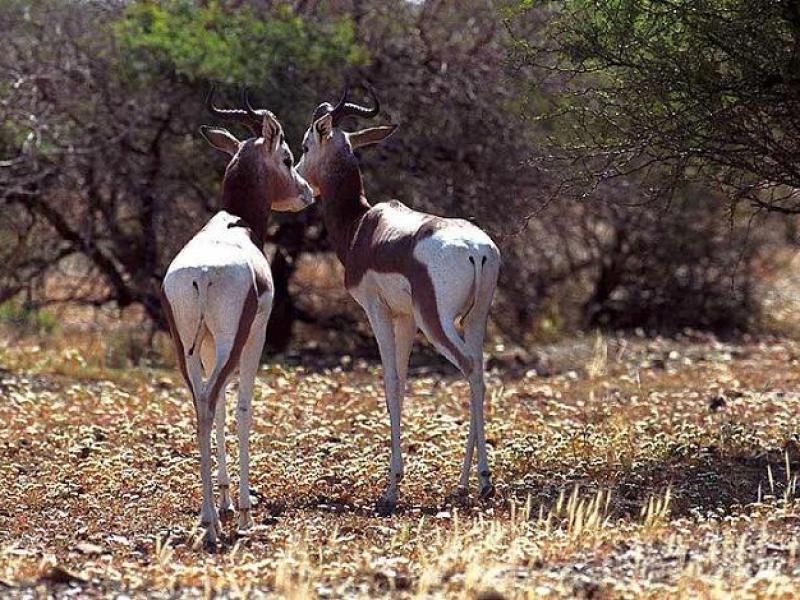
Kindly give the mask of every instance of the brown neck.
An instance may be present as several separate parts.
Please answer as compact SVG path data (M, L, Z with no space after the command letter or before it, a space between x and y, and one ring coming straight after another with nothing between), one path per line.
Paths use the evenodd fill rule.
M239 153L228 165L222 185L222 209L244 220L244 225L250 229L253 242L262 250L265 241L271 204L268 194L268 175L258 156L258 149L247 141Z
M329 236L339 259L344 263L348 250L356 233L358 224L365 213L371 208L364 194L363 183L358 165L358 161L351 151L338 160L334 168L326 169L326 175L320 186L322 205L323 219Z

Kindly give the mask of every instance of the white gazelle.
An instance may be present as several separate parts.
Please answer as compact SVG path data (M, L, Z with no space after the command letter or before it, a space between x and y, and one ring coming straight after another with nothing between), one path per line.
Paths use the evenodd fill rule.
M352 150L384 139L394 132L396 126L382 126L346 133L339 126L345 116L374 117L379 111L379 102L370 89L375 106L371 110L346 101L346 92L335 107L326 102L318 105L303 141L303 156L297 167L321 201L324 222L337 254L344 267L346 289L365 310L378 343L383 366L386 401L391 423L391 458L388 484L376 508L382 515L394 511L403 465L400 442L401 407L411 346L419 327L437 350L461 371L469 382L471 394L470 425L458 491L463 494L468 489L473 450L477 447L480 494L484 498L493 494L485 441L483 407L485 394L483 348L487 320L500 268L500 252L486 233L464 220L443 218L412 210L396 201L371 206L365 196L358 161ZM460 317L463 324L463 338L459 333L454 322Z
M239 376L237 415L240 464L238 504L238 526L243 529L251 526L249 483L249 437L252 393L273 299L273 285L270 266L263 252L269 211L299 211L314 202L309 185L297 173L280 124L270 111L253 109L245 97L245 109L222 110L214 108L209 93L209 108L218 116L240 120L257 136L240 142L225 129L203 127L201 131L211 145L231 156L222 181L222 208L181 250L168 268L162 287L162 299L181 372L191 391L196 411L202 492L201 524L205 529L205 542L214 544L220 532L220 517L227 520L233 513L225 451L225 390L227 382L238 368ZM214 504L211 476L210 435L215 416L218 460L219 514Z

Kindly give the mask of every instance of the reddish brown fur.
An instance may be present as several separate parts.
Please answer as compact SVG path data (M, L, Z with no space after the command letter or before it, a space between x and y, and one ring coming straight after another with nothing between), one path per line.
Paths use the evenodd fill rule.
M345 284L348 289L357 288L367 270L383 273L397 273L403 275L411 285L412 301L417 308L430 334L455 357L462 372L468 376L472 369L471 361L463 355L445 334L438 311L435 289L427 267L414 256L414 247L444 225L444 219L431 215L420 215L420 226L412 233L395 229L383 213L380 204L367 211L360 220L347 255ZM399 202L393 200L390 205L393 209L410 210Z
M254 265L256 290L258 296L261 297L265 291L272 290L273 286L271 275L268 265L259 263L261 264Z
M250 229L253 241L262 251L266 237L269 215L272 207L270 200L278 202L292 196L293 192L289 181L280 177L270 176L261 153L268 151L265 145L256 145L253 138L242 143L241 149L227 166L222 186L222 209L239 217L244 221L243 225Z
M175 346L176 360L180 371L184 379L192 394L193 400L196 406L197 401L188 374L186 363L186 359L182 342L174 320L174 317L171 306L162 286L160 295L163 310L168 324L169 330Z

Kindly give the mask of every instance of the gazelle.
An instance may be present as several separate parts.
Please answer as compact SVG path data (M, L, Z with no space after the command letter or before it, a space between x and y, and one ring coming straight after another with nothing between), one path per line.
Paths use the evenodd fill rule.
M467 493L474 447L477 447L480 497L490 497L493 493L485 442L483 405L485 396L483 348L487 319L500 268L500 252L486 233L464 220L442 218L409 209L399 201L370 205L366 197L354 149L382 141L395 131L395 125L374 127L348 133L339 128L344 116L375 117L381 106L371 89L372 110L346 101L347 89L335 107L326 102L317 106L303 141L303 155L297 169L321 199L323 219L337 255L345 268L345 287L366 312L379 346L383 369L386 401L391 423L391 457L388 484L375 509L383 515L395 510L399 484L404 472L400 443L401 408L411 347L419 327L436 349L459 369L469 381L471 397L469 434L457 492ZM455 319L462 317L463 339L456 328Z
M240 120L261 135L241 142L225 129L204 127L200 131L211 145L231 156L222 182L222 208L181 250L168 268L162 287L162 299L180 370L190 389L195 405L202 486L201 526L205 528L205 543L214 544L220 531L220 514L226 521L233 513L229 490L230 482L226 461L224 434L226 384L238 366L239 373L237 417L240 462L238 528L251 527L249 483L249 437L252 393L273 299L273 285L270 266L263 252L269 211L299 211L314 202L310 187L297 173L280 124L268 110L254 110L244 96L246 109L218 110L212 104L213 89L209 96L209 107L216 116ZM215 414L218 458L219 514L214 506L211 476L210 434Z

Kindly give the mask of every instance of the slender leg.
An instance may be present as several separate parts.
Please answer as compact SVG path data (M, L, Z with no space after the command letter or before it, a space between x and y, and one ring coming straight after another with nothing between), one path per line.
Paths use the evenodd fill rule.
M237 409L237 426L238 430L240 471L238 499L238 530L245 530L253 526L253 520L251 514L251 503L249 477L249 437L252 421L252 398L255 378L264 344L270 304L264 313L257 315L253 323L249 337L242 351L239 369L239 385Z
M475 338L477 334L473 332L471 340L462 340L454 324L455 317L448 314L440 317L441 321L441 331L444 337L435 334L428 325L423 324L422 329L426 336L438 351L460 369L470 382L471 394L473 399L475 395L473 383L476 379L476 370L482 374L482 364L478 367L478 361L474 358L475 352L471 350L472 347L482 345L482 336L480 342ZM478 438L477 432L478 428L477 414L474 408L475 405L474 398L470 405L470 416L469 431L466 442L465 454L456 495L462 496L467 495L474 448ZM465 322L465 333L468 331ZM488 467L480 471L488 471ZM453 354L454 348L458 355Z
M213 421L213 416L209 410L208 402L205 396L202 378L202 367L198 355L186 356L187 370L193 394L197 422L196 429L197 440L200 456L200 470L202 489L202 501L200 515L201 527L205 528L204 541L213 546L216 542L218 532L217 513L213 503L213 493L211 479L211 461L210 434Z
M475 444L477 448L478 460L479 493L482 498L488 498L494 495L494 487L491 478L486 447L484 427L484 408L485 388L483 368L475 370L470 378L471 404L471 412L475 425Z
M394 331L396 354L396 367L399 381L400 399L400 408L402 412L402 403L406 390L406 383L409 359L417 329L413 316L409 315L396 317L394 321Z
M197 428L198 444L200 452L200 465L202 488L201 525L205 530L204 541L210 545L215 545L220 532L216 507L214 506L211 476L211 458L210 437L213 420L213 416L203 400L198 403Z
M215 420L216 428L217 464L217 483L220 495L219 502L219 514L222 522L227 522L233 514L233 507L230 494L230 479L227 464L225 441L226 399L225 395L227 386L223 386L220 392L220 397L217 403Z
M230 491L230 479L227 464L227 459L225 439L226 403L226 395L227 381L222 387L215 411L216 444L217 456L217 484L220 496L218 503L220 520L224 523L228 521L233 513ZM207 328L200 341L200 355L203 371L207 377L212 373L215 363L214 340Z
M464 322L464 336L470 357L473 363L473 369L469 376L471 402L470 411L470 432L467 442L467 452L465 458L465 469L462 469L462 485L469 475L469 467L466 463L472 459L470 439L477 448L478 460L479 492L481 498L493 497L494 489L491 478L486 447L484 426L485 422L484 417L485 386L484 377L483 347L490 305L496 279L496 274L486 273L494 278L487 278L486 283L492 285L483 290L473 309Z
M384 516L392 513L396 506L399 482L402 478L404 472L402 454L400 443L400 417L401 389L397 366L397 359L393 320L388 308L379 301L367 308L367 314L378 344L382 361L386 402L391 424L391 448L390 471L387 486L376 506L376 512Z
M211 469L211 431L214 423L215 409L216 405L220 403L218 398L211 398L204 386L203 392L198 400L196 408L197 416L197 422L198 444L200 452L200 464L202 489L201 526L205 528L205 542L209 545L215 545L221 530L217 509L214 504ZM232 349L232 341L218 341L215 351L215 363L220 364L228 358ZM199 360L195 360L198 370L200 369Z
M469 430L466 442L464 460L461 471L457 493L460 497L468 494L469 484L469 480L475 444L475 423L474 412L470 407L470 415Z

